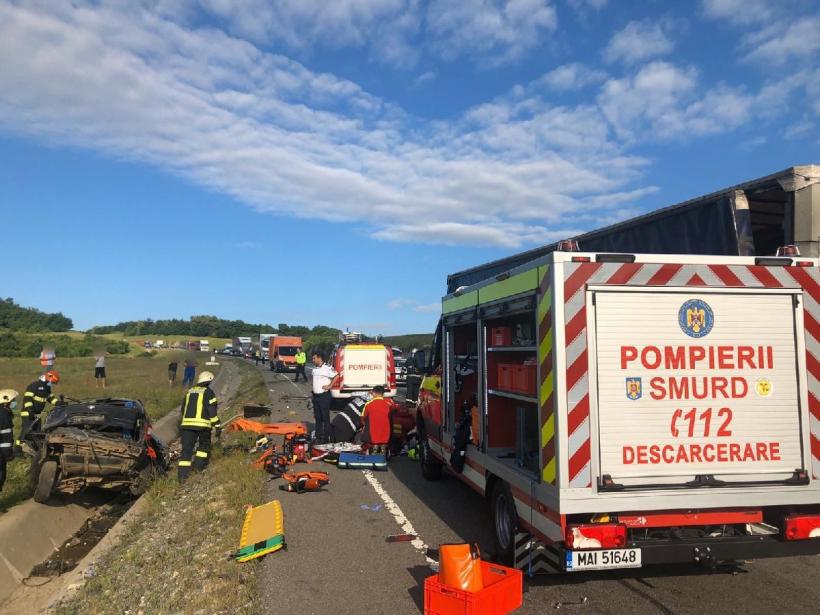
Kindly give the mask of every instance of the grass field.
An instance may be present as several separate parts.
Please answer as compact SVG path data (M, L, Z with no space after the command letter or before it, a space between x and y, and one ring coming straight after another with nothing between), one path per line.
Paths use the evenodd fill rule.
M177 384L170 388L167 377L167 366L170 355L183 360L188 354L167 352L148 358L134 358L111 356L106 359L107 389L96 388L93 375L95 362L94 358L58 359L55 366L61 377L61 382L53 388L55 394L81 400L106 397L121 397L141 400L152 419L158 419L180 404L184 393L180 385L182 377L182 360L178 372ZM0 388L11 388L19 392L18 408L15 412L15 437L19 432L19 411L22 404L22 394L26 387L40 376L41 370L37 359L0 359ZM7 481L0 495L0 511L9 507L29 497L28 475L29 459L15 459L8 466ZM202 353L192 353L200 371L205 368L206 355Z
M181 487L172 476L154 483L146 495L147 507L116 547L95 567L96 573L72 601L56 609L60 614L153 613L235 613L250 614L260 612L256 577L259 561L239 564L225 556L237 548L244 515L244 506L261 504L264 473L250 467L248 455L239 451L225 456L217 445L210 467L203 474L196 474ZM265 401L268 397L260 372L246 363L237 360L242 378L240 389L230 405L237 408L246 403ZM250 434L225 434L222 439L227 443L240 439L248 445L255 439Z

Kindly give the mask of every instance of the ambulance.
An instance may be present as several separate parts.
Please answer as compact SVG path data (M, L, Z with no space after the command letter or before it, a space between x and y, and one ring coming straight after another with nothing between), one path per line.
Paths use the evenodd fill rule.
M531 570L595 570L690 561L711 565L724 560L820 553L820 284L819 259L796 257L710 257L554 252L540 260L460 290L444 298L444 312L421 387L418 416L421 470L427 479L437 479L445 466L453 464L459 426L470 426L463 468L457 476L488 499L498 555Z
M780 235L802 245L765 251L776 256L668 254L580 250L575 240L452 275L431 351L415 353L414 360L423 373L417 411L420 468L425 478L436 481L446 468L486 499L498 558L528 571L576 572L695 562L710 567L724 561L820 554L820 261L816 255L819 217L815 206L805 227L780 226ZM771 189L792 202L791 216L803 215L774 175ZM747 186L751 199L761 199L762 187ZM757 231L755 236L772 242L777 235ZM635 228L617 230L633 241Z

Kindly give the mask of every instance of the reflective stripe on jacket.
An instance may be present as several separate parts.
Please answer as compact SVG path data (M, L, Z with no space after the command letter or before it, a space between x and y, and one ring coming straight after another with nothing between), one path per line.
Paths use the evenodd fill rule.
M40 414L44 409L47 402L54 405L60 400L52 393L50 383L38 379L27 387L23 396L23 403L21 411L21 416L27 416L31 414Z
M182 416L181 427L191 429L204 429L219 428L220 424L217 412L217 399L213 391L208 386L196 386L189 389L186 395Z

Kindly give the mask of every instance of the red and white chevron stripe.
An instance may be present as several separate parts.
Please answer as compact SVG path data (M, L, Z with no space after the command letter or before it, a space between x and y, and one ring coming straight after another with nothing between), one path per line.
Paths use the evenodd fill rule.
M591 284L604 285L694 287L802 288L804 292L804 307L806 358L811 435L812 473L815 478L820 477L820 274L816 267L768 267L748 265L733 265L610 263L566 263L564 270L564 297L567 409L569 472L569 486L573 488L591 487L590 410L587 345L585 289Z

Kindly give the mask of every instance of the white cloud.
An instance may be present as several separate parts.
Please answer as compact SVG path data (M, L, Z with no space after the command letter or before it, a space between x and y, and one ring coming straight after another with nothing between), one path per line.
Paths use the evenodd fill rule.
M712 19L725 20L738 25L746 25L766 22L774 16L776 9L771 0L701 0L703 14L707 17Z
M495 111L475 109L456 121L426 123L369 94L352 82L308 70L298 63L212 29L194 30L138 9L103 6L59 7L43 1L44 12L0 2L0 57L15 59L0 64L0 130L35 137L48 143L81 146L121 158L148 163L245 202L261 212L367 224L372 235L382 239L489 245L517 246L566 236L579 230L566 222L570 213L582 207L589 216L609 215L606 195L619 195L633 190L647 161L624 153L609 137L604 119L591 109L555 107L535 95L520 93L498 102Z
M534 83L541 84L551 89L559 91L577 90L592 84L598 83L602 81L606 78L606 73L599 70L592 69L581 63L570 63L558 67L544 75Z
M625 27L614 34L602 52L605 61L609 63L620 61L630 64L669 54L674 49L674 44L665 31L669 28L661 23L631 21Z
M426 83L435 80L437 74L433 71L428 71L421 74L413 80L412 87L416 88L420 87Z
M549 0L431 0L426 15L427 30L437 38L436 46L446 58L453 58L464 54L479 53L489 58L488 64L501 64L520 57L522 53L544 42L546 35L554 31L557 25L556 11Z
M781 28L770 28L765 30L766 37L758 37L757 40L749 41L746 45L754 47L746 56L748 60L770 63L776 65L783 65L793 59L805 59L816 57L820 49L820 16L802 17L802 18Z
M608 4L608 0L567 0L570 6L577 11L592 10L599 11Z
M403 298L398 298L390 300L387 304L387 308L390 310L397 310L408 307L416 305L417 301L413 299Z
M414 308L414 312L425 313L436 313L441 311L442 307L441 302L435 302L433 303L418 305Z

